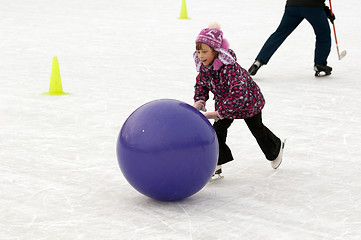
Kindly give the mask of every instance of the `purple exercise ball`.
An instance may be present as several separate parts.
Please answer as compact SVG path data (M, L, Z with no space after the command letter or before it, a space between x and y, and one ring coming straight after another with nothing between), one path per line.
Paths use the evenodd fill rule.
M117 142L117 156L119 165L123 174L131 186L141 193L151 198L162 201L177 201L188 197L200 191L207 183L210 179L215 169L217 163L219 150L217 136L210 122L206 119L204 115L188 104L181 101L170 99L160 99L144 104L133 112L127 119L123 125L119 134Z

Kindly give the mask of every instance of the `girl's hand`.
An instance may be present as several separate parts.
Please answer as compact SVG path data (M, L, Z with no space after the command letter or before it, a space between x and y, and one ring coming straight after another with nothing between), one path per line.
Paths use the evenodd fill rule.
M194 103L193 108L194 106L197 110L206 112L207 111L205 107L206 104L204 100L198 100L198 101Z
M207 119L215 119L215 121L218 121L220 118L222 121L223 117L220 116L218 112L219 111L215 111L213 112L208 112L204 114Z

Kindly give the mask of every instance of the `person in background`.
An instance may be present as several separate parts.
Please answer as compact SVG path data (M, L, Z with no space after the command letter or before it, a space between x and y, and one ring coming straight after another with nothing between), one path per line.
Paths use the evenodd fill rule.
M248 71L253 77L256 74L260 67L267 64L272 56L284 41L305 18L312 26L316 37L316 41L314 57L314 64L315 76L331 75L332 68L327 65L327 59L329 55L331 46L331 30L327 19L328 17L333 24L335 17L330 11L329 7L325 6L325 0L287 0L285 10L281 22L276 30L268 39L264 44L257 56L254 63L251 66Z

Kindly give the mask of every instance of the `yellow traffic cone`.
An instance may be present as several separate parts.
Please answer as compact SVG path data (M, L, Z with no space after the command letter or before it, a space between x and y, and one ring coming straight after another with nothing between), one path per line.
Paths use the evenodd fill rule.
M49 95L65 95L70 93L63 92L63 91L60 74L59 66L57 57L53 57L52 67L50 81L49 92L44 93L44 94Z
M179 19L189 19L187 14L186 1L184 0L182 0L182 3L180 15Z

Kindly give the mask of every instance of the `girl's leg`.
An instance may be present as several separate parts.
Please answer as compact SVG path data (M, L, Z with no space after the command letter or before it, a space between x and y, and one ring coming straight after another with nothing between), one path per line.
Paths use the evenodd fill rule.
M214 129L217 135L219 144L219 153L218 164L216 165L220 165L228 162L233 160L233 157L230 148L227 146L226 141L228 129L232 123L234 121L230 119L222 119L224 120L219 120L213 124Z
M262 119L261 112L260 113L250 118L246 119L245 120L246 123L251 132L256 139L258 144L268 160L272 161L272 160L276 159L280 151L281 144L281 140L275 135L262 123Z

